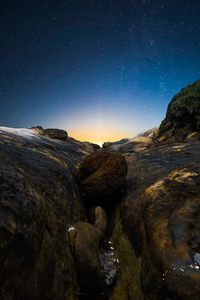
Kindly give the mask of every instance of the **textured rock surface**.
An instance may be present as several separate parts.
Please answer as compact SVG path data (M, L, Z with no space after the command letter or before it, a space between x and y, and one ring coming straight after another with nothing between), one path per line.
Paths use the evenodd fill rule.
M67 236L68 225L77 221L85 220L85 216L81 205L78 186L73 175L76 171L76 167L85 156L93 151L93 147L87 144L70 141L66 142L51 140L35 135L32 130L20 129L10 129L0 127L0 207L0 264L1 268L0 281L0 296L1 300L20 299L30 300L35 299L50 299L54 300L75 299L77 288L77 277L73 259L69 250Z
M106 205L107 202L112 201L114 197L116 198L117 194L123 187L126 181L127 167L125 160L121 154L117 154L99 151L101 152L92 153L92 154L86 157L80 166L80 171L81 185L89 198L93 200L97 199L100 204Z
M81 293L86 294L88 298L102 292L104 285L104 279L100 268L99 259L99 250L101 235L101 231L94 226L86 222L76 222L75 227L77 234L75 244L75 259L77 266L77 270Z
M70 242L71 250L76 266L78 277L80 293L78 294L86 296L85 298L96 298L103 295L106 283L105 278L101 269L99 257L100 249L100 245L107 227L107 217L105 211L100 207L96 207L94 210L94 225L87 222L78 222L68 228L68 234Z
M44 129L43 132L44 135L53 139L56 139L65 140L63 141L67 140L68 136L67 132L65 130L57 129Z
M98 207L95 208L95 219L94 226L96 226L102 233L103 236L107 228L107 217L105 212L102 208L98 206Z
M134 250L126 233L123 227L119 209L117 209L114 215L113 224L113 231L111 236L111 240L113 243L115 256L117 261L117 276L115 284L111 295L110 300L127 300L132 299L137 300L141 300L145 299L142 292L140 279L141 273L141 259L136 257Z
M154 136L155 136L157 132L157 128L152 128L154 129L149 130L138 135L133 138L129 139L124 139L120 141L116 142L112 142L106 143L103 144L103 149L110 152L124 153L131 152L139 152L149 147L153 142Z
M64 130L52 128L44 129L40 126L38 126L30 128L37 133L37 134L45 136L50 138L55 139L66 141L68 137L68 135L66 131Z
M165 141L176 142L181 142L188 137L189 139L191 133L200 132L200 81L198 81L193 84L188 86L180 91L176 96L174 96L168 107L166 117L163 121L159 129L159 133L156 139L158 141L167 142ZM199 138L199 134L196 136Z
M174 299L179 300L198 299L200 290L200 271L199 266L195 260L195 254L199 253L200 241L200 158L199 154L200 148L200 142L191 143L155 145L139 153L127 153L126 157L128 165L127 186L127 191L121 209L122 218L125 226L125 230L132 244L138 259L141 259L141 278L142 288L145 295L145 299Z

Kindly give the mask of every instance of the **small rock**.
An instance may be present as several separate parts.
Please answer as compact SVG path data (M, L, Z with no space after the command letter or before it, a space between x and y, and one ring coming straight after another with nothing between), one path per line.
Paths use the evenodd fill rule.
M100 230L101 230L102 234L104 234L107 227L107 217L105 211L99 206L95 208L95 221L94 225Z
M99 247L100 243L101 235L100 231L94 226L86 222L77 222L75 226L77 232L75 244L75 259L76 263L80 289L83 293L85 292L91 294L95 294L103 290L104 286L104 278L100 268L99 259Z

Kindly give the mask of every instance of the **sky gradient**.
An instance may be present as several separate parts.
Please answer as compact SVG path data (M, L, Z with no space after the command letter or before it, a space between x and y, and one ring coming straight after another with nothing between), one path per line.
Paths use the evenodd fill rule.
M165 114L167 106L172 96L186 85L200 79L200 6L198 0L170 0L166 1L150 0L128 0L121 1L97 0L80 0L16 1L8 0L0 2L0 68L1 72L0 91L0 125L14 127L28 127L39 125L46 127L54 127L66 129L70 135L80 140L87 140L99 143L116 140L127 137L132 137L137 133L159 125Z

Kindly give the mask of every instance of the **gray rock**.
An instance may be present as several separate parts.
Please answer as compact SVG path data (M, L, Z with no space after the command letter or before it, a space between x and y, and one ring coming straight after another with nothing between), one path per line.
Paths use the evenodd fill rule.
M67 140L68 136L67 132L65 130L57 129L50 128L46 129L43 129L42 133L46 136L53 139L57 139L65 141Z

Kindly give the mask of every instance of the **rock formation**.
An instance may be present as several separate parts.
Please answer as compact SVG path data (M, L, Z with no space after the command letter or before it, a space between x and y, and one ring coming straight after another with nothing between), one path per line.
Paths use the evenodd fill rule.
M195 137L199 137L200 127L200 80L183 89L175 96L173 98L169 104L167 111L166 117L161 124L159 129L159 133L157 137L157 140L162 142L166 141L171 142L181 142L187 138Z
M69 225L78 221L85 221L86 217L80 199L80 191L75 179L76 167L86 155L94 151L93 147L89 144L80 143L68 140L64 142L50 139L36 135L33 130L23 129L11 129L0 127L0 204L1 208L0 215L0 263L1 267L0 284L0 299L4 300L15 299L33 300L38 299L50 299L54 300L75 299L78 281L74 262L70 252L67 237L67 232Z
M118 142L114 142L104 143L103 145L103 149L110 152L120 153L124 154L130 152L139 152L149 147L153 142L153 140L157 133L157 128L153 128L153 129L147 131L139 134L132 138L128 139L124 139Z
M199 130L199 81L181 91L172 99L165 118L158 131L153 130L131 139L105 145L103 150L99 150L98 146L87 143L82 143L70 138L65 141L57 139L51 139L39 133L42 129L18 129L0 128L0 264L1 268L0 281L0 300L33 300L37 299L52 300L98 299L113 300L198 300L200 292L200 150ZM116 203L109 207L108 203Z
M198 299L200 290L200 278L199 265L195 259L195 254L199 253L200 239L200 200L199 196L200 166L200 161L198 153L200 149L200 144L185 144L179 145L162 145L154 147L149 151L145 151L139 155L129 155L127 158L129 169L127 180L129 187L123 203L122 211L123 221L128 235L138 257L142 261L141 268L141 281L146 299Z
M95 217L94 224L91 224L87 222L78 222L69 228L68 231L71 248L75 263L78 276L80 295L84 296L87 299L93 298L100 299L104 296L104 292L106 288L106 277L102 269L100 258L100 251L105 252L103 248L100 250L101 242L103 241L105 232L107 227L107 217L105 211L100 207L96 207L94 210Z
M50 138L55 139L66 141L68 137L68 135L66 131L64 130L52 128L44 129L40 126L38 126L30 128L35 131L37 134L45 136Z

